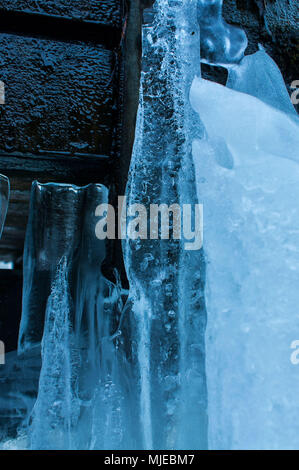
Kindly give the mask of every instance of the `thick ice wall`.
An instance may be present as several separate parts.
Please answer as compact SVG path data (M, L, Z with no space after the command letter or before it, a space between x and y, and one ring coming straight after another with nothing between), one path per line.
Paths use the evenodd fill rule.
M298 396L293 392L299 385L297 370L291 360L291 345L298 335L299 229L298 196L299 169L298 162L298 120L246 93L250 91L250 84L243 93L196 78L193 83L190 96L193 107L200 115L206 129L206 139L193 141L193 153L197 176L198 198L204 205L204 247L207 265L206 297L208 316L206 362L207 366L209 415L209 447L217 449L298 449L298 424L296 418L299 408ZM285 105L284 96L280 104Z

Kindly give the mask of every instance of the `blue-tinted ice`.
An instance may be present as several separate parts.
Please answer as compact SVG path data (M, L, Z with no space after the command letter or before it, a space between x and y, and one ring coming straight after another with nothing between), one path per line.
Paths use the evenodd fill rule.
M298 448L299 374L291 359L291 343L298 338L299 272L299 211L298 120L277 66L263 50L244 58L247 40L244 32L225 23L221 17L222 0L155 0L153 22L143 27L143 65L136 136L127 190L128 204L193 204L199 202L204 204L204 251L186 252L180 240L125 240L123 248L130 289L125 308L121 286L106 280L100 269L106 254L105 243L95 239L95 206L108 200L108 191L98 184L85 187L34 183L24 257L24 281L23 314L20 331L19 351L25 358L8 355L13 365L5 369L10 376L1 381L0 417L6 412L7 424L1 429L4 448L23 447L36 449L270 449ZM203 61L228 67L229 75L227 87L200 78L200 47ZM35 393L25 382L26 370L39 375L39 387L34 407L33 400ZM22 418L17 440L12 440L11 422ZM22 386L17 387L19 364L23 365ZM41 339L42 365L39 373L39 350Z
M239 79L229 81L232 87L236 86L237 91L195 77L190 94L191 104L200 115L206 130L206 138L193 141L194 164L196 168L198 198L204 205L204 248L207 264L206 298L208 318L206 360L208 385L209 447L215 449L298 449L298 420L299 400L295 391L299 386L298 370L291 360L291 343L299 338L298 317L299 291L299 206L299 145L298 118L293 114L276 68L270 59L261 52L259 56L246 58L246 66L241 66ZM260 72L268 84L275 83L273 94L258 88L249 64L256 66L260 62L265 67Z
M229 66L238 63L243 57L248 43L246 35L243 30L235 26L227 24L222 17L222 12L223 0L198 0L198 18L200 26L201 42L201 61L215 65L224 65Z

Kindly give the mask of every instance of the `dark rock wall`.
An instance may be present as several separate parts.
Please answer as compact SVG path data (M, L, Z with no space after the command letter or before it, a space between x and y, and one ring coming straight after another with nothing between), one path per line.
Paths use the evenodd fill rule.
M63 16L70 18L78 18L82 20L94 20L106 24L121 25L120 4L120 0L39 0L0 0L0 7L9 10L29 11L35 13L41 13L51 15Z
M5 34L0 34L0 69L1 79L5 84L6 104L0 107L1 133L0 138L0 149L9 152L27 152L36 153L46 151L112 155L112 130L114 123L114 84L112 75L115 59L114 53L98 44L75 42L70 43Z
M16 349L16 337L17 327L21 319L21 311L20 307L22 299L22 273L19 271L12 271L0 270L0 334L1 339L5 344L5 349L6 353Z
M5 227L0 243L0 261L14 261L15 270L11 272L0 270L0 339L4 341L8 350L15 350L21 309L22 261L23 247L28 216L30 192L32 181L71 183L81 186L90 183L103 183L109 188L112 199L117 186L125 187L126 173L116 172L120 161L130 161L130 150L134 135L134 109L138 104L135 98L128 114L124 109L124 101L130 99L124 80L125 73L124 50L127 36L135 38L134 24L126 27L127 8L125 0L85 0L79 1L55 0L0 0L0 78L5 84L5 104L0 106L0 172L10 177L11 195ZM112 260L115 247L111 245L107 262L111 270L118 264L122 265L120 255ZM139 70L130 69L130 76L138 82ZM126 140L121 128L130 130L130 138ZM140 47L136 44L136 57L142 53Z
M122 35L123 25L126 12L125 0L78 1L54 0L35 1L27 0L0 0L0 78L5 84L5 104L0 106L0 171L11 179L11 198L8 215L0 245L0 259L12 260L21 267L24 238L28 213L30 188L33 180L38 178L41 182L54 181L83 185L91 182L103 183L112 188L119 177L114 170L117 160L130 158L129 154L121 155L120 133L123 123L128 121L122 107L123 56ZM134 127L134 122L126 126Z

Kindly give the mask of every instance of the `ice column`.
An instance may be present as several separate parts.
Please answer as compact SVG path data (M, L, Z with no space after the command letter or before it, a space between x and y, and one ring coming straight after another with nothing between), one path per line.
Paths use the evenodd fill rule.
M25 244L24 261L23 309L19 339L19 352L23 353L39 345L42 338L42 365L38 395L32 416L32 425L30 429L31 448L71 448L78 449L99 448L120 448L126 446L126 424L125 398L121 392L128 389L121 382L126 369L119 364L114 338L118 336L118 326L122 304L120 287L106 279L101 272L101 266L106 254L105 240L97 240L95 228L99 219L96 215L97 205L108 203L108 191L104 186L91 184L85 187L61 184L42 184L35 182L32 188L30 211ZM105 439L101 439L105 425L110 420L111 426L106 427Z
M24 269L23 308L19 339L19 353L29 349L40 343L42 337L47 301L51 291L51 286L56 274L57 267L63 257L67 257L68 265L70 289L76 308L76 317L71 320L84 336L93 335L88 339L92 342L96 333L93 323L94 319L90 317L90 310L87 305L89 300L95 301L95 294L99 288L100 268L105 256L105 242L96 239L95 229L97 221L95 214L97 205L107 201L107 189L100 185L90 185L82 188L71 185L55 184L41 184L35 181L32 186L31 203L24 252ZM89 278L85 278L85 272L89 272Z
M139 448L152 449L206 448L206 396L204 354L205 311L202 288L204 273L201 251L190 253L184 253L181 240L160 238L161 233L150 239L149 232L146 237L128 240L124 248L126 267L130 284L130 294L121 326L124 339L124 350L131 364L136 387L136 399L138 404L135 421L138 434L137 444ZM129 205L142 204L149 212L151 204L190 204L196 202L196 194L191 154L192 131L200 133L199 119L189 106L188 91L195 73L199 73L200 53L199 27L197 21L197 1L177 1L157 0L154 6L154 23L146 25L143 30L143 67L136 137L129 177L127 192Z

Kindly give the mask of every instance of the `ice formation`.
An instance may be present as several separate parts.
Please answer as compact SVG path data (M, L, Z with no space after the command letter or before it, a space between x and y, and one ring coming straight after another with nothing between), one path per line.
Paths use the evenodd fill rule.
M263 101L269 105L287 113L297 117L297 113L291 101L288 93L281 73L276 64L260 45L260 50L253 54L245 56L238 65L229 68L229 75L227 83L228 87L233 89L256 97Z
M6 217L8 206L10 194L10 186L9 179L5 176L0 174L0 239L1 237Z
M198 18L200 26L201 42L201 58L202 62L206 62L215 65L225 65L227 66L238 63L243 57L248 43L246 35L241 29L235 26L227 24L222 17L222 12L223 0L198 0Z
M122 304L122 296L120 288L106 279L101 272L101 266L106 254L105 242L96 239L95 228L98 220L95 215L97 205L108 202L108 190L102 185L90 185L82 188L71 185L55 184L42 184L35 182L32 188L30 212L25 245L24 268L23 309L19 340L19 354L26 356L32 350L37 349L42 338L42 364L37 401L31 415L32 424L29 429L29 441L32 449L79 448L86 449L93 445L95 435L100 435L104 427L95 426L95 405L97 412L97 421L105 422L117 413L116 409L107 410L105 403L108 399L113 374L118 366L113 336L117 330ZM116 392L122 371L112 385ZM114 433L124 434L124 426L118 432L114 425ZM120 441L116 446L120 447L124 443ZM108 448L110 443L104 442Z
M100 277L100 267L105 257L105 244L97 239L94 230L97 220L95 213L96 207L103 202L107 202L108 192L106 188L100 185L91 185L81 188L73 185L55 184L41 184L35 181L32 187L29 219L27 229L24 253L24 272L23 311L19 337L19 352L22 353L39 344L42 338L47 301L51 291L51 286L56 274L57 267L63 257L67 257L71 288L76 315L73 320L76 324L76 331L82 332L81 342L89 339L91 346L90 351L94 350L94 344L97 333L97 323L93 316L93 303L99 289Z
M199 112L208 134L212 138L222 138L232 153L236 163L247 158L260 157L265 153L275 155L285 159L289 159L299 162L299 156L297 147L298 141L298 119L280 111L262 102L256 97L241 93L210 81L195 78L191 90L191 102L194 108ZM217 109L217 116L211 113L210 108ZM271 132L271 138L268 137Z
M237 71L239 78L230 82L231 89L198 78L194 79L190 94L191 104L200 115L206 130L206 138L194 141L193 149L198 195L204 206L204 249L207 262L206 300L208 317L206 359L208 387L209 447L216 449L298 449L298 423L296 417L299 411L299 402L295 391L299 385L298 373L291 361L291 343L298 338L299 228L298 222L299 172L299 157L298 118L288 114L291 110L277 70L265 53L244 59L247 61ZM253 73L259 72L258 63L262 64L261 76L267 77L265 85L277 82L273 93L258 87Z
M206 319L202 285L203 272L201 251L190 254L184 251L180 240L165 240L128 240L124 247L126 268L130 284L130 295L123 317L121 328L127 341L136 380L138 412L142 449L156 449L207 448L206 392L204 354L204 331ZM145 26L143 33L143 70L141 84L137 129L127 191L129 204L164 204L196 202L196 192L193 172L191 147L193 132L200 133L201 126L188 101L188 94L195 71L200 72L200 39L197 21L197 1L178 1L158 0L155 4L154 23ZM130 333L135 342L130 345Z
M69 449L74 448L72 436L72 427L77 423L80 409L79 401L76 396L74 387L76 383L73 370L76 365L72 357L73 352L71 319L72 309L72 301L69 288L67 258L63 257L58 264L56 274L52 284L51 293L48 299L47 304L42 344L42 366L40 375L38 395L32 414L32 420L30 438L30 448L35 449Z
M101 185L90 185L84 188L68 185L34 183L25 246L23 308L19 344L20 357L10 356L1 383L0 415L6 413L5 426L1 428L2 448L24 447L34 449L263 449L297 448L299 402L296 393L299 383L298 373L291 359L291 345L297 338L299 263L299 210L298 121L277 66L263 50L244 58L247 41L244 32L226 24L221 17L222 0L156 0L152 22L143 27L143 65L136 136L127 190L128 204L204 204L204 251L190 252L183 250L184 240L124 240L123 248L130 289L125 307L122 288L104 278L100 268L106 254L105 243L95 238L95 207L108 201L108 191ZM203 61L224 65L230 70L227 87L200 78L200 48ZM33 404L37 376L39 380L37 398ZM12 427L20 432L14 442ZM21 387L15 372L20 371Z

